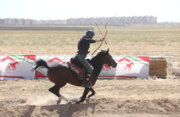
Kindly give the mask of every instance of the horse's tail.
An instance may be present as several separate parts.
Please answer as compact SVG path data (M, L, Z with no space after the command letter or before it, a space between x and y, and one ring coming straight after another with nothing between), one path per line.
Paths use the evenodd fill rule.
M43 67L49 69L47 68L51 68L47 65L47 62L41 59L36 61L35 60L36 66L32 69L35 70L39 67Z

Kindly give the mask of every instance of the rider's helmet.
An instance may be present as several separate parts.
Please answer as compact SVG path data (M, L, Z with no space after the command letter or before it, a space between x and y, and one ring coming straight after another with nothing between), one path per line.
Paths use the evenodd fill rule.
M95 35L94 31L90 30L88 30L87 32L86 30L86 35L87 37L94 36Z

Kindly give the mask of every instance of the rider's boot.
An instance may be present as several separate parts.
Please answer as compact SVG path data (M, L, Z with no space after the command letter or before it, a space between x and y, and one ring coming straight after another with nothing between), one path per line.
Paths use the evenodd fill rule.
M92 87L92 83L90 81L91 74L87 73L84 79L83 86L83 87L87 88L91 88Z

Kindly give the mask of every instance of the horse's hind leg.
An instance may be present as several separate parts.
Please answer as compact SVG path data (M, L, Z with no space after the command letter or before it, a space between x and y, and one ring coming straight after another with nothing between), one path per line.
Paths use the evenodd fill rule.
M61 101L61 96L59 92L60 87L57 85L52 86L54 87L49 88L49 91L54 94L60 99L57 100L57 104L59 104Z
M57 97L61 97L59 91L60 87L57 85L52 86L54 87L49 88L49 91L56 95Z
M59 104L60 103L62 98L64 98L67 102L67 99L65 97L61 96L59 92L60 88L64 86L66 83L63 84L59 86L60 85L54 85L53 87L49 88L49 91L56 95L59 99L57 100L57 104Z

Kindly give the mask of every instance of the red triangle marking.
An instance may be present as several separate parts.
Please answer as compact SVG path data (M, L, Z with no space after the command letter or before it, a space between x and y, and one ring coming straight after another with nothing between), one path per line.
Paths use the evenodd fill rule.
M130 60L125 57L117 61L119 62L119 63L123 61L132 62Z
M62 63L66 63L60 59L56 57L54 58L49 60L48 62L52 62L56 60Z
M8 59L12 61L16 61L16 60L8 56L6 57L0 61L0 62L4 61Z
M48 77L37 70L35 72L35 77Z
M149 57L145 56L139 56L137 57L149 63Z
M22 55L25 57L29 59L34 61L35 59L35 55Z

